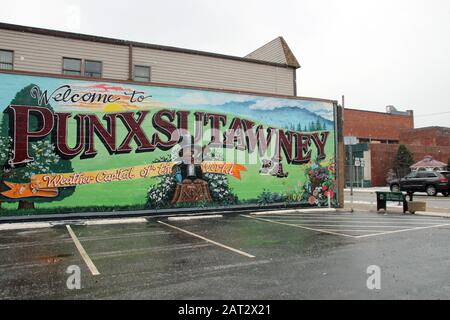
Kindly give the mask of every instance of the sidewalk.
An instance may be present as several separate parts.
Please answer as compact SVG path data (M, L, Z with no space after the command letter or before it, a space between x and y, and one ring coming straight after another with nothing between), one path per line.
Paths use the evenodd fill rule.
M388 192L390 191L389 187L373 187L371 188L355 188L354 187L353 192L368 193L374 193L378 191L381 192ZM345 188L344 191L347 192L351 192L351 189L349 188Z
M386 213L382 210L379 212L377 212L376 207L376 203L360 201L355 201L353 207L354 211L359 211L375 213L385 214L403 214L402 206L395 205L394 203L388 206ZM422 216L441 217L446 218L450 218L450 211L447 209L435 208L431 208L432 211L422 212L416 212L415 215ZM351 210L349 201L345 201L345 206L344 210L349 211ZM408 215L411 213L405 213Z
M390 188L388 187L374 187L370 188L354 188L353 191L355 193L367 193L374 194L377 192L390 192ZM415 192L415 194L420 195L427 195L426 192ZM347 192L351 192L350 188L345 188L344 191Z

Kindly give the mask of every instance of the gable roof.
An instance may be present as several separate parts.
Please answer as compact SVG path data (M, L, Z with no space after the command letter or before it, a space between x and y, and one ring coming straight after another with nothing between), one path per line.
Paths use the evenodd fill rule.
M282 36L278 37L247 55L246 58L255 59L274 63L283 64L292 67L297 68L301 67L298 61L286 42Z
M84 34L62 31L40 28L19 25L4 23L0 22L0 29L22 32L32 33L63 38L87 41L110 44L145 48L166 51L178 52L182 53L205 56L224 59L274 66L288 68L298 68L297 66L286 63L279 63L267 60L248 57L241 57L215 53L189 49L176 47L152 44L132 41L110 38Z
M433 168L437 167L442 168L447 167L447 164L444 163L440 161L436 160L433 159L432 156L426 156L424 159L411 166L410 168Z

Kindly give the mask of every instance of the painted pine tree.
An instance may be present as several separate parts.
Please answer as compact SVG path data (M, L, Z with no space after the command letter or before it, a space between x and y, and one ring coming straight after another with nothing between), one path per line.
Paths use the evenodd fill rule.
M11 157L12 153L12 140L9 136L10 126L10 120L8 113L4 113L0 125L0 143L1 147L0 156L0 166L1 170L0 177L0 192L9 189L5 186L4 181L15 183L29 183L31 178L34 174L57 173L69 173L73 172L72 164L69 160L61 159L54 151L55 148L50 137L36 141L30 141L29 146L30 154L34 161L24 165L13 166L9 165L8 161ZM19 202L18 209L34 209L34 203L59 201L73 194L75 187L68 188L60 188L58 196L54 198L42 198L12 199L2 196L0 201L7 202ZM51 105L38 102L36 98L33 98L29 91L36 86L32 84L19 91L10 104L17 105L35 106L44 107L52 110ZM39 130L39 119L30 112L29 131L35 131Z

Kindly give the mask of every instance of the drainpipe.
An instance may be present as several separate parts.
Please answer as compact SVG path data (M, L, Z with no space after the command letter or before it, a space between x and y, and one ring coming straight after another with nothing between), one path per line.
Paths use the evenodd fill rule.
M133 79L133 46L130 42L129 47L129 76L128 78L131 82Z
M295 69L293 69L293 78L294 92L294 96L296 97L298 93L297 92L298 88L297 90L298 86L297 88L297 70Z

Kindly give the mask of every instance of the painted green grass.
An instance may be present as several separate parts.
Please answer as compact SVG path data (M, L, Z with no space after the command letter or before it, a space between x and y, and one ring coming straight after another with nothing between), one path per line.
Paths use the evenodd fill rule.
M74 194L60 201L44 203L36 203L36 209L42 209L69 207L103 207L126 206L138 206L146 204L146 194L149 187L158 181L154 178L148 178L129 181L114 182L105 184L78 186ZM233 192L238 195L240 201L255 200L265 189L275 192L287 191L288 186L296 187L299 182L305 183L305 166L293 165L284 165L284 170L289 172L289 178L282 179L260 175L261 164L246 165L248 172L242 172L242 180L238 180L230 176L228 179ZM135 153L116 155L110 155L96 136L95 143L98 153L95 158L81 160L77 158L72 160L72 165L75 172L96 171L106 169L114 169L147 164L164 155L170 154L170 150L165 152L158 150L146 153ZM331 132L326 147L327 161L334 161L334 133ZM119 119L117 125L117 143L121 143L128 132ZM75 121L69 121L69 143L73 146L76 142L76 134ZM150 138L154 131L151 120L150 114L142 126ZM16 209L18 204L11 204L3 203L2 208L7 209ZM190 128L194 128L194 119L190 116ZM246 153L237 150L238 158ZM134 150L136 146L134 141L130 144ZM313 146L313 160L316 156L316 152ZM232 119L235 115L229 113L228 118ZM100 119L105 113L97 113ZM152 114L159 110L155 109Z

